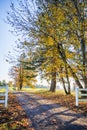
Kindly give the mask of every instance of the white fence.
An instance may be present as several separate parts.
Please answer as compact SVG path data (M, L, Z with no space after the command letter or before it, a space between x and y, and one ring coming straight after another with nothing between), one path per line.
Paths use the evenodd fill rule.
M85 91L86 93L87 89L79 89L77 86L76 88L76 106L80 105L79 104L79 102L87 102L87 98L86 99L85 96L86 98L87 96L87 94L83 93L85 94L82 94L81 91ZM84 98L81 98L83 95L84 97Z
M8 99L8 86L0 86L0 97L4 97L4 99L0 99L0 103L3 104L5 104L5 107L7 107Z

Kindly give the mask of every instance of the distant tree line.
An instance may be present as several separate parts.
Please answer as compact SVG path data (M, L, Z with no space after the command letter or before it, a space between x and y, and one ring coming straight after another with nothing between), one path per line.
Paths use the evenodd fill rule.
M6 86L7 84L5 80L1 80L3 81L0 81L0 86Z

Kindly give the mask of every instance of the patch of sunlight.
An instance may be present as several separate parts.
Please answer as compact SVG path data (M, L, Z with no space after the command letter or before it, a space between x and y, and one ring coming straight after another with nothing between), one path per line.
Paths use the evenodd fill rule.
M5 92L7 90L3 88L4 89L0 89L0 92Z
M23 88L22 91L24 91L32 93L36 93L41 92L48 91L48 89L44 88Z

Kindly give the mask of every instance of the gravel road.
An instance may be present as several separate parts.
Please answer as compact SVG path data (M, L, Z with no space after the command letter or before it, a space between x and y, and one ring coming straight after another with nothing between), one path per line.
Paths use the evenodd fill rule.
M41 98L41 97L34 94L32 94L24 92L17 92L15 93L14 93L17 97L21 105L24 109L28 117L32 122L32 126L36 129L34 130L87 130L87 116L81 115L76 113L68 108L64 107L61 106L61 105L53 103L51 100Z

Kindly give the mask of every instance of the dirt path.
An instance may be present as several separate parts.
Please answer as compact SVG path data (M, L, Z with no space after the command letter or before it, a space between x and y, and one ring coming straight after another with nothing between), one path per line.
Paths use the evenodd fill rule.
M82 115L80 115L72 111L68 108L65 108L57 104L55 104L51 101L46 99L42 99L42 98L38 96L33 94L29 94L24 92L16 92L15 94L18 98L19 101L26 112L27 116L31 119L33 127L36 129L34 130L87 130L87 117L86 117Z

